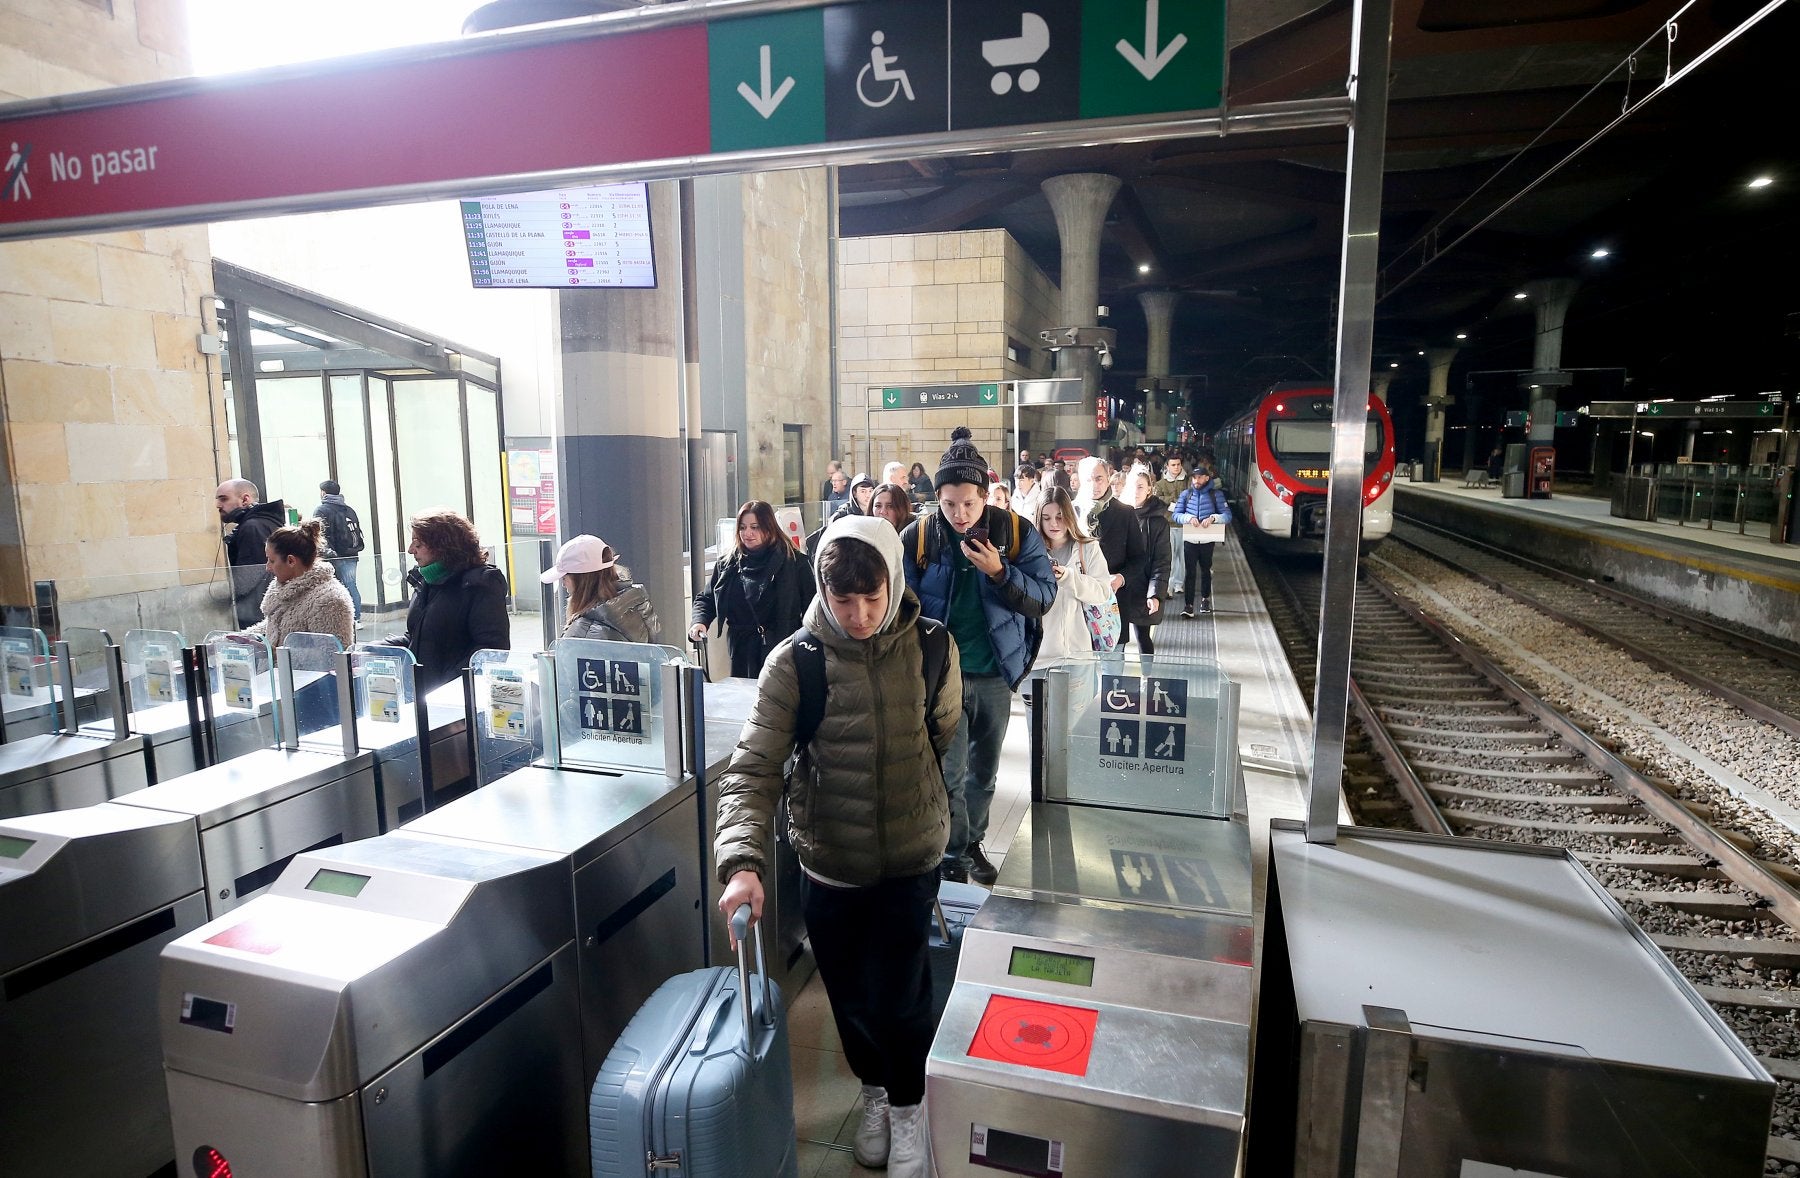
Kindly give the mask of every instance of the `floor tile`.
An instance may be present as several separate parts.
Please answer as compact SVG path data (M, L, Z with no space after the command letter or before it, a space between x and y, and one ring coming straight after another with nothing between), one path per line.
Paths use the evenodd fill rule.
M797 1160L797 1168L800 1178L813 1178L820 1173L831 1163L831 1159L839 1152L830 1146L801 1140L798 1145Z
M886 1173L885 1169L871 1170L858 1165L850 1151L834 1150L816 1174L816 1178L859 1178L863 1176L878 1178Z
M788 1027L790 1044L797 1047L806 1047L840 1053L843 1049L823 986L814 973L788 1006Z
M840 1053L790 1045L793 1074L796 1129L799 1140L823 1143L832 1142L845 1121L851 1114L860 1095L860 1085Z

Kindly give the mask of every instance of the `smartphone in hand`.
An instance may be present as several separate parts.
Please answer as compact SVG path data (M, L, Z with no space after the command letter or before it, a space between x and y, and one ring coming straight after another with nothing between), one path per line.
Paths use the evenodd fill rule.
M964 542L973 543L986 543L989 538L989 531L985 527L977 526L970 529L963 537Z

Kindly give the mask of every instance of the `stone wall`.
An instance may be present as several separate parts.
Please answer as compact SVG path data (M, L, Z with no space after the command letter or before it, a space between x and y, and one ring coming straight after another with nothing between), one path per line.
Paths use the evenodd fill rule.
M995 467L1011 474L1007 457L1012 418L1011 408L956 410L880 410L880 388L886 385L985 382L1049 377L1050 361L1039 340L1038 331L1054 325L1059 299L1055 286L1004 229L848 238L839 243L839 296L840 450L856 467L876 476L886 460L919 461L934 470L954 426L969 425L979 448ZM1032 435L1042 428L1042 411L1026 410L1020 421Z
M217 579L221 548L212 500L226 426L216 378L196 339L212 329L210 256L205 228L179 228L0 244L0 401L8 482L0 513L0 603L31 602L33 581L56 580L66 620L102 621L115 630L180 617L189 628L210 624L220 616L205 586ZM184 75L186 25L180 0L0 0L0 100L20 100Z

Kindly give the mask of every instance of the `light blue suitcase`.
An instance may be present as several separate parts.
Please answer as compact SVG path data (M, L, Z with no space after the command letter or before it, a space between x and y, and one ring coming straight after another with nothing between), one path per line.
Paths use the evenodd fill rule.
M702 969L669 979L647 1000L621 1034L595 1078L588 1109L593 1178L797 1178L797 1149L788 1040L781 996L764 969L761 926L754 931L760 986L753 986L747 966L746 904L732 920L738 943L738 966Z

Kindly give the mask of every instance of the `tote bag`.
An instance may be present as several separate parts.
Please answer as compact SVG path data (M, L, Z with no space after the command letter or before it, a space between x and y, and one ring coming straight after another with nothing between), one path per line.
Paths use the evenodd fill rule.
M1112 652L1119 642L1122 629L1121 615L1114 595L1102 604L1082 604L1082 610L1089 630L1092 649L1097 652ZM1086 573L1084 560L1081 555L1081 547L1077 545L1077 556L1082 572Z

